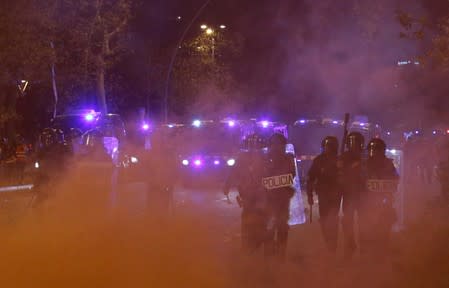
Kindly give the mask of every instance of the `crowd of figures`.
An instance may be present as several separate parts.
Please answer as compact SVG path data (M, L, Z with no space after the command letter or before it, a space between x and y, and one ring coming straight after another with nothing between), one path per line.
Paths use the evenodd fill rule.
M306 192L309 206L318 205L322 235L328 250L336 254L341 219L345 259L351 259L357 249L362 253L385 254L389 251L390 234L397 217L394 205L399 176L393 163L386 155L386 143L378 138L371 139L366 146L363 135L354 131L345 138L343 153L339 153L339 140L334 137L328 136L321 142L322 153L313 160L306 183ZM289 232L290 201L295 192L293 181L297 174L294 156L286 152L287 139L281 134L275 133L267 141L255 134L248 136L244 141L244 148L239 155L225 184L224 192L228 197L231 187L236 187L239 194L237 200L242 208L241 223L242 245L244 250L251 254L263 249L265 256L285 259ZM33 152L20 138L9 157L2 157L2 165L11 165L3 171L23 176L27 162L39 163L33 182L38 195L36 205L51 197L51 184L63 177L67 167L78 167L80 191L94 191L105 204L110 202L114 190L125 189L120 184L122 164L113 163L103 141L104 137L101 131L93 130L81 137L83 153L75 156L72 136L55 129L46 129L41 133ZM143 173L141 179L146 183L148 204L151 211L167 213L173 203L173 192L176 181L177 159L164 137L153 137L151 149L139 157L138 173ZM427 143L412 141L403 148L406 161L405 177L428 183L439 179L443 198L449 203L449 145L439 145L439 156L426 161L419 156L424 150L430 154ZM117 171L118 182L113 183L112 178ZM2 146L2 155L6 155L6 150Z
M0 140L0 181L1 185L12 185L23 184L26 180L26 172L27 164L31 163L33 152L33 145L26 143L25 139L21 135L17 135L14 139L10 139L4 138Z
M139 154L138 160L139 164L133 170L125 166L131 161L124 161L128 150L133 148L127 147L122 143L122 154L117 157L113 156L114 152L109 151L105 141L109 136L99 129L93 129L81 134L75 131L64 132L58 129L48 128L41 133L32 149L23 150L27 153L22 153L20 146L11 156L2 162L2 185L9 185L32 184L35 195L33 206L37 207L56 194L55 187L65 181L71 181L72 188L80 197L87 196L92 203L101 203L110 207L116 204L120 193L126 189L127 180L126 175L130 173L138 174L134 179L140 182L145 182L147 189L147 204L148 210L166 213L172 204L172 193L174 185L176 166L176 157L165 145L163 137L154 137L152 143L152 149ZM152 171L150 177L147 171ZM27 174L26 180L23 175Z
M338 140L334 137L326 137L322 143L322 153L315 158L308 174L307 191L309 205L314 205L314 191L317 195L322 233L327 247L332 253L336 253L337 243L339 212L343 211L342 225L344 233L344 254L347 259L351 259L356 249L355 220L357 215L359 227L359 243L361 251L369 251L374 253L387 252L388 243L392 226L397 221L393 205L394 195L398 182L398 175L392 161L385 156L386 144L380 139L372 139L365 148L363 135L355 132L349 134L345 142L346 151L338 156ZM267 152L265 154L263 141L256 135L247 138L246 143L247 150L241 154L234 169L229 178L224 193L228 195L230 186L236 186L239 193L239 201L242 207L242 247L249 253L253 253L263 246L266 257L275 256L282 260L285 256L288 236L289 201L294 192L291 181L282 182L282 178L289 174L295 175L294 159L285 152L286 139L282 135L276 134L269 140ZM274 185L266 185L267 179L273 179Z

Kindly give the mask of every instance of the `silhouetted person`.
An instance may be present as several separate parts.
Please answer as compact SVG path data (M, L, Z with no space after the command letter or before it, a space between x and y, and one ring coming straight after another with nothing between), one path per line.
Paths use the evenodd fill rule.
M263 244L266 233L266 194L262 182L262 178L264 174L264 161L262 148L264 147L263 139L259 136L255 134L248 136L244 142L245 150L238 155L235 166L231 170L230 174L225 183L224 193L227 197L231 186L236 186L239 194L238 202L242 208L241 221L241 227L242 247L244 251L251 253L257 250Z
M374 255L378 254L382 256L388 247L392 228L397 219L396 212L393 206L394 202L394 195L397 190L398 178L397 172L392 160L386 157L386 145L383 140L376 138L370 141L367 146L368 156L365 167L366 183L366 187L361 198L361 208L359 212L360 247L362 252L370 252Z
M266 255L271 256L278 255L281 260L285 260L288 237L289 225L288 225L290 210L290 201L295 192L293 185L293 180L296 174L295 160L291 154L286 153L286 149L287 139L281 134L275 133L270 137L269 142L268 151L266 159L266 176L263 181L267 191L267 231L267 237L265 247Z
M314 190L318 197L319 210L321 230L327 247L330 251L335 253L337 248L338 222L338 214L340 209L341 197L341 188L338 181L338 170L337 166L338 142L337 137L329 136L324 138L321 144L322 153L315 158L308 173L307 188L308 201L310 206L314 205L313 194Z
M344 235L344 251L346 259L351 259L357 247L356 245L354 228L356 211L358 213L360 206L360 201L361 193L365 188L365 179L363 173L362 155L364 148L364 139L363 135L357 132L353 132L348 135L346 141L347 151L340 156L337 163L339 170L339 179L342 190L342 194L343 202L342 206L344 215L342 220Z

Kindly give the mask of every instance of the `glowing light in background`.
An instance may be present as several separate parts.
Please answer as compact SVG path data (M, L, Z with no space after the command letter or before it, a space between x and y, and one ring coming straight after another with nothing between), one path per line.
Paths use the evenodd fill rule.
M438 132L434 130L432 133L434 134L432 135L436 135L437 133Z
M192 123L192 125L196 127L200 127L201 125L201 121L199 120L194 120Z
M168 127L170 128L174 128L176 126L172 124L169 124Z
M194 165L198 167L202 165L202 161L199 159L197 159L194 161Z
M301 125L302 124L305 124L306 122L307 121L303 119L299 121Z
M227 165L230 166L234 166L236 162L235 159L230 159L227 161Z
M387 135L390 136L391 134L391 132L387 132Z
M142 129L146 131L150 129L150 125L147 123L145 123L142 125Z
M90 114L87 114L84 116L85 120L89 122L93 121L95 117L94 116L92 113L88 113Z
M131 157L130 159L131 163L138 163L138 159L135 157Z
M188 166L189 165L189 161L187 159L183 159L185 160L182 160L182 164L185 166Z
M34 167L37 169L39 169L40 166L39 162L35 162Z
M333 124L338 124L338 121L334 121L336 120L332 121Z
M269 124L269 123L270 122L265 120L261 122L262 127L264 128L268 128Z
M234 120L230 120L229 122L228 120L228 126L230 127L234 127L236 123Z
M204 24L199 27L203 30L207 29L207 25Z
M219 160L215 160L214 163L214 165L220 165L220 161Z

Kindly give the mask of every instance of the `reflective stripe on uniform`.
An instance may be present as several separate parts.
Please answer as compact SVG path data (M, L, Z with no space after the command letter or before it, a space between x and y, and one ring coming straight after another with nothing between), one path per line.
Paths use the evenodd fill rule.
M367 182L367 187L368 191L378 193L395 193L397 190L398 185L399 181L397 180L388 180L372 179L368 179Z
M297 156L297 160L303 161L314 160L316 157L316 155L302 155L298 157Z
M263 178L262 181L263 184L266 189L271 190L286 187L292 187L294 183L294 176L291 174L283 174L285 175L280 175L269 177Z

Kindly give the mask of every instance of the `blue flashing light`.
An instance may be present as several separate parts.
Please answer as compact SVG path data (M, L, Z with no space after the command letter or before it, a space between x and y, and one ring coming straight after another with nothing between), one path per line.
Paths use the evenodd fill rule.
M230 127L234 127L236 123L234 120L229 120L228 123L229 128Z
M219 164L220 166L220 161L219 160L215 160L214 163L214 165L218 166Z
M150 129L150 125L148 123L144 123L142 126L142 128L144 131L148 131Z
M194 161L194 165L197 167L198 167L202 166L203 162L202 163L201 159L197 159Z
M192 123L192 125L196 127L200 127L201 125L201 121L199 120L194 120Z
M269 124L269 123L270 122L265 120L261 122L262 127L264 128L268 128Z
M301 125L302 124L305 124L306 122L307 121L303 119L299 121Z
M338 124L338 121L335 120L331 122L334 124Z
M95 117L94 118L94 114L90 113L88 114L87 114L84 116L85 120L89 122L93 121Z

